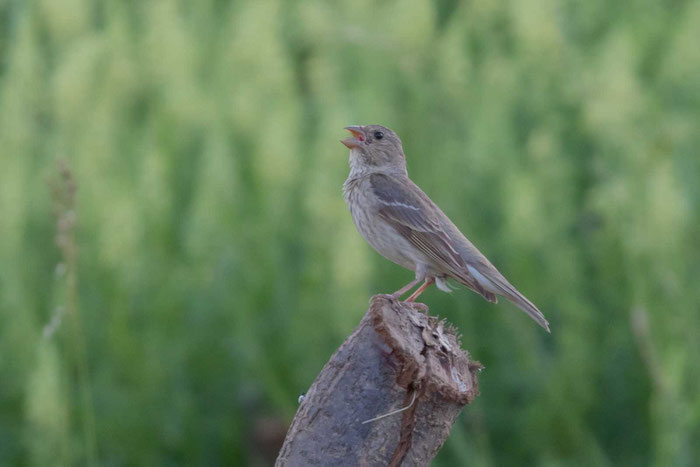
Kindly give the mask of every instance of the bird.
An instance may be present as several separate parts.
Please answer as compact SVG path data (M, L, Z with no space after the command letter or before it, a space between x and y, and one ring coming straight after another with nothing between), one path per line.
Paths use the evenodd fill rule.
M402 142L395 132L381 125L345 126L352 135L340 141L349 149L349 175L343 186L343 194L354 222L360 234L377 252L394 263L415 272L415 279L389 296L398 300L422 281L423 283L404 301L413 303L422 292L434 283L442 291L451 292L450 278L472 290L489 302L497 303L497 296L503 296L522 310L549 333L549 324L539 309L513 286L479 250L474 246L438 206L409 178Z

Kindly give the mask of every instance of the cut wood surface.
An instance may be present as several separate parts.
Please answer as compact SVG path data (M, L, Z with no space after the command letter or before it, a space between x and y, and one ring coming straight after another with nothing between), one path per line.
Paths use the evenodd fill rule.
M383 294L372 297L369 309L356 329L334 354L322 370L301 402L276 462L276 466L337 465L428 465L446 439L463 406L471 402L478 393L477 373L482 368L479 363L470 361L467 352L461 349L455 330L449 325L421 311L424 305L401 302Z

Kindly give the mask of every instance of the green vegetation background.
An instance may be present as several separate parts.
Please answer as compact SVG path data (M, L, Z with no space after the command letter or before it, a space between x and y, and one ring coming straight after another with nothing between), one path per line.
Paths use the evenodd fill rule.
M487 367L481 376L481 396L463 413L434 465L696 465L700 460L700 30L700 1L521 0L478 2L410 0L362 1L225 0L177 1L4 0L0 4L0 464L67 465L262 465L274 458L277 440L296 410L297 399L364 313L370 294L394 291L413 275L377 256L356 232L340 194L347 171L347 150L338 143L349 123L383 123L402 135L411 175L501 270L544 311L552 326L551 337L510 304L489 305L471 292L425 292L424 301L464 332L463 345ZM59 159L65 159L78 186L75 207L60 208L63 249L56 245L55 193ZM77 247L77 268L71 264L70 242Z

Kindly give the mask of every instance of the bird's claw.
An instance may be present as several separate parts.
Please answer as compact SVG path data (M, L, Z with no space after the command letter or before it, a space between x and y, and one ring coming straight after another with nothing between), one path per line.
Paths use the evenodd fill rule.
M399 295L395 294L378 294L375 296L379 297L384 298L393 302L397 302L403 306L408 306L412 308L426 313L429 311L429 307L426 304L412 301L399 301Z
M387 299L391 301L397 301L399 297L395 294L378 294L375 296Z
M413 308L423 312L426 313L428 312L429 308L426 304L422 303L414 302L403 301L402 304L410 306Z

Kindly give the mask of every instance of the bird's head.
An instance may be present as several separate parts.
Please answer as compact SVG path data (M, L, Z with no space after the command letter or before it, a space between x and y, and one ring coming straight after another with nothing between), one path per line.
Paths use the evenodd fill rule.
M367 125L363 126L351 126L345 127L353 136L340 141L350 149L350 163L351 169L369 173L376 172L393 172L406 173L406 163L401 141L394 131L380 125Z

